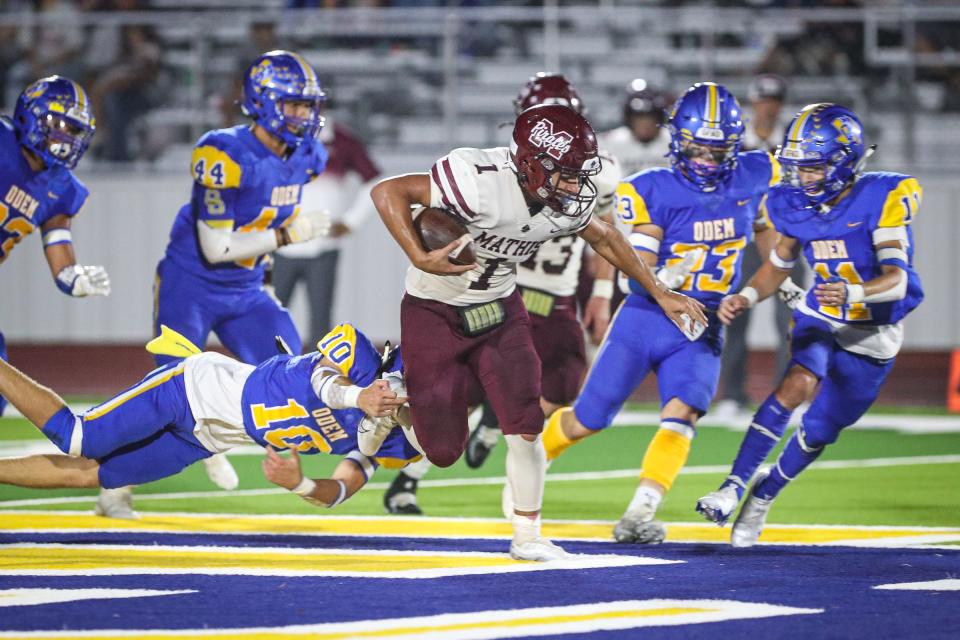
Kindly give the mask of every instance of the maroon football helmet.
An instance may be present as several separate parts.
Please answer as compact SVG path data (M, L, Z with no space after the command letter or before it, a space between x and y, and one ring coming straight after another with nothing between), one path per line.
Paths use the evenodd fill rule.
M587 120L571 108L559 105L539 105L526 110L518 116L514 127L511 153L521 186L529 196L559 214L577 218L589 210L597 196L597 189L590 178L599 174L601 166L595 132ZM560 182L579 184L576 193L558 187Z
M580 97L572 85L563 74L541 71L529 79L514 101L515 113L519 115L528 108L539 105L550 104L557 104L569 107L578 113L585 114L586 109Z

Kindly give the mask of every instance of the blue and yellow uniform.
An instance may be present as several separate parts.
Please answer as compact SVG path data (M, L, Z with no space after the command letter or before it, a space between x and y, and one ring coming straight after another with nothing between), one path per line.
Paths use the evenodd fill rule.
M17 243L55 216L62 215L73 217L78 213L89 195L87 188L64 165L55 165L41 171L32 170L24 155L12 124L7 118L0 118L0 265L6 260ZM7 360L5 341L0 332L0 358ZM8 402L0 395L0 415ZM57 238L50 238L46 245L58 244Z
M62 451L100 461L99 482L105 489L145 483L173 475L192 463L239 444L254 442L280 450L295 449L302 454L326 453L348 457L360 466L367 478L379 464L398 468L421 457L398 428L391 433L373 461L359 453L356 430L364 414L360 409L329 409L318 396L311 378L324 356L335 363L339 371L359 386L367 386L385 372L402 370L400 355L389 367L384 365L369 339L349 324L336 326L318 345L319 351L300 356L278 355L254 367L213 352L200 353L155 369L139 383L89 411L75 415L66 406L43 427L44 432Z
M882 275L882 265L895 265L904 271L907 277L905 294L901 299L887 302L859 302L837 307L825 307L818 304L812 287L794 314L795 325L791 338L792 363L799 364L825 382L804 418L804 429L812 441L824 444L835 440L841 429L857 421L874 401L892 365L903 335L898 323L923 300L922 286L913 265L914 246L911 225L918 211L923 191L915 178L897 173L871 172L863 175L853 184L848 194L824 215L808 207L798 209L795 192L785 186L771 190L767 205L771 222L780 233L798 241L815 277L815 285L839 280L851 284L861 284ZM875 245L882 241L884 230L897 230L906 238L905 261L900 257L880 258Z
M633 233L633 244L639 251L656 252L658 269L682 261L687 252L696 251L698 257L688 277L677 290L702 302L709 311L715 311L721 299L737 285L743 249L750 242L756 223L766 224L763 201L769 186L779 180L776 163L763 151L741 153L727 185L707 193L690 184L675 168L654 168L632 176L618 186L618 212L623 220L635 226L656 225L664 234L658 246L651 245L649 236ZM704 414L714 394L719 373L723 329L715 318L700 337L691 343L637 283L631 281L629 294L620 308L573 409L581 425L594 430L607 428L629 395L651 370L657 373L662 406L675 397Z
M155 327L158 332L161 324L171 327L198 345L203 346L212 330L241 361L252 363L261 362L275 353L274 336L281 335L295 353L301 351L301 341L289 315L262 287L266 256L261 256L235 262L211 264L204 257L198 240L197 223L236 232L259 232L284 226L298 211L303 186L322 172L327 161L327 151L317 139L306 139L292 150L286 159L279 157L261 143L247 126L210 131L200 139L193 151L191 166L193 185L191 200L179 212L173 226L165 255L158 267L155 288ZM168 359L157 357L161 363Z

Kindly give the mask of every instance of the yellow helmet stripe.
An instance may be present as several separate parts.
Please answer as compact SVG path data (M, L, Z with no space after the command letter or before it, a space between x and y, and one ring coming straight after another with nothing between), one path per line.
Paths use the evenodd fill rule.
M717 84L710 82L704 83L707 87L707 93L705 97L705 115L704 119L707 124L714 124L719 123L719 110Z
M799 146L801 133L806 122L811 116L813 112L819 104L811 104L804 108L796 118L788 133L787 140L787 148L794 150L798 150Z
M291 51L290 53L300 66L305 76L307 84L318 84L317 76L311 65L299 54Z
M73 88L76 102L79 108L85 111L87 109L87 105L88 99L85 91L79 84L72 80L69 80Z

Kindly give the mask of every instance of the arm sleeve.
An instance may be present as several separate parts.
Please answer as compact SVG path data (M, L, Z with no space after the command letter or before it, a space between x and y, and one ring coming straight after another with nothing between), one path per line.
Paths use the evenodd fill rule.
M436 162L431 169L431 206L451 210L465 220L473 220L477 218L479 210L479 191L475 176L477 172L472 163L468 163L459 152L455 150Z
M235 232L231 230L233 220L227 221L230 227L212 224L211 221L197 220L197 228L200 247L205 259L212 263L230 262L256 257L275 250L277 246L276 232L272 229L256 232Z

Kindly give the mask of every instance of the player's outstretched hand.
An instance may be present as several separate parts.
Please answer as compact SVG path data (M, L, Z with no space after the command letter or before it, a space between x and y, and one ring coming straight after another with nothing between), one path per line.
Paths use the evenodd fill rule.
M101 266L91 266L71 265L62 269L56 277L58 287L73 297L98 296L106 296L110 294L111 288L109 277L105 268Z
M290 449L290 457L286 458L279 455L272 447L268 446L266 450L266 457L262 463L262 469L265 477L271 482L289 490L295 489L302 479L302 475L298 453L296 449Z
M588 301L583 311L583 322L584 328L588 331L591 342L595 345L599 345L603 338L606 332L610 322L610 299L597 296L593 296Z
M728 325L738 316L750 306L749 300L745 296L738 294L726 295L722 300L717 313L718 317L724 325Z
M674 291L664 291L657 301L666 314L681 330L687 322L695 323L700 322L704 328L709 324L704 311L704 305L694 299ZM682 318L685 313L689 320Z
M461 245L461 240L458 238L442 248L424 253L421 258L413 261L415 266L419 269L428 273L439 275L458 275L477 268L477 264L461 265L453 264L449 259L450 255L458 251Z
M835 307L842 306L846 303L847 295L847 286L845 282L829 282L825 283L817 284L815 289L814 294L820 306L828 306Z
M325 210L312 210L308 211L302 211L292 219L287 228L291 243L296 243L305 242L328 234L331 227L331 221L329 212Z
M357 399L358 407L371 417L383 417L392 415L407 402L407 397L399 396L391 389L388 380L377 380L361 391Z

